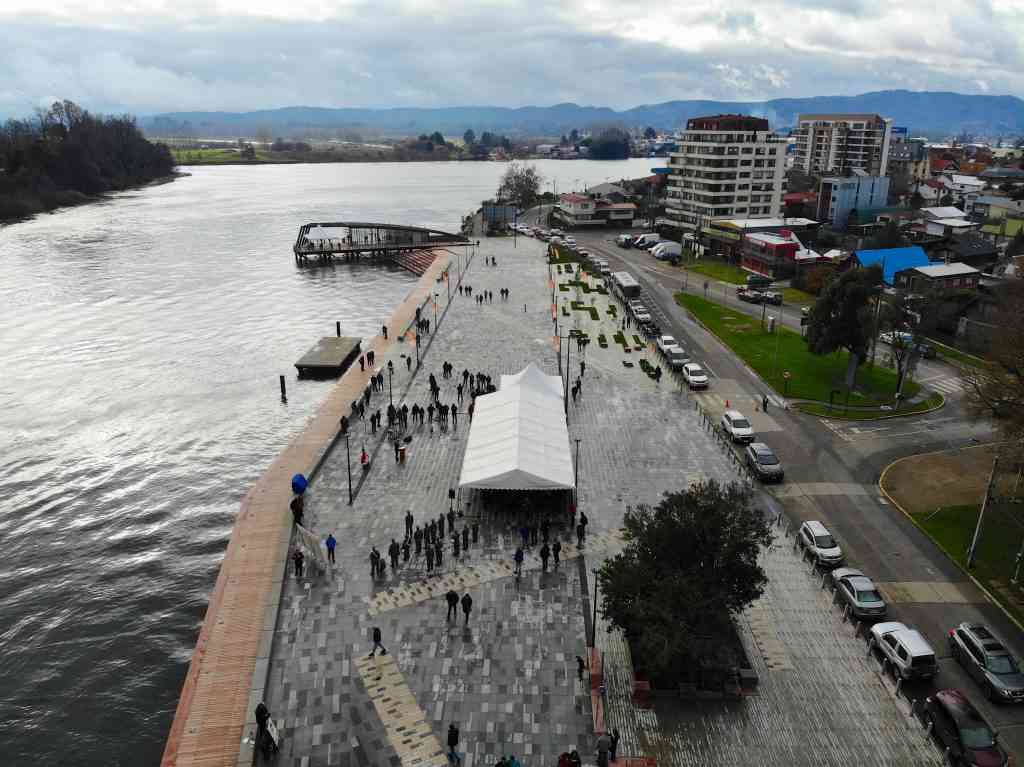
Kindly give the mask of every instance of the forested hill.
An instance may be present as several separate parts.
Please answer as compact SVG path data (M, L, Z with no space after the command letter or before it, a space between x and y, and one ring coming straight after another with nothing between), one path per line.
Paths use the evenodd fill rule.
M0 127L0 221L9 221L62 206L81 203L105 192L133 187L170 175L175 167L171 154L166 145L150 143L137 128L134 118L127 116L108 117L94 116L70 101L62 101L29 119L9 120Z

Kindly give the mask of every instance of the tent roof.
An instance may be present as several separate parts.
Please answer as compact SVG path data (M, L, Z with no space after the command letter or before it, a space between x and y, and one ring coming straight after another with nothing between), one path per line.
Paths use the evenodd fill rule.
M532 490L569 489L575 487L562 394L562 379L557 376L548 376L532 363L518 374L502 375L500 391L477 397L459 481L459 487L487 489Z

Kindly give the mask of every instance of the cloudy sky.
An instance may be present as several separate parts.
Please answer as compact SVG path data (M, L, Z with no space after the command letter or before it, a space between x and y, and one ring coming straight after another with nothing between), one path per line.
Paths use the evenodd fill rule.
M845 95L890 88L1024 95L1024 0L719 0L715 4L629 0L515 0L461 3L441 0L97 0L0 0L0 117L22 115L57 98L70 98L95 111L148 113L182 110L247 110L291 105L360 106L547 105L567 101L620 108L675 99L703 98L746 100L790 96Z

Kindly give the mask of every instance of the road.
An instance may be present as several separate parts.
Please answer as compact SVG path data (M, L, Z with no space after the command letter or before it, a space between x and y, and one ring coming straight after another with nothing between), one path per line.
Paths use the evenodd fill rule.
M783 511L794 526L807 519L820 519L836 536L846 552L849 566L860 568L880 586L891 605L890 617L921 630L936 651L941 669L936 685L907 686L909 697L922 697L937 688L962 688L1000 732L1000 740L1019 760L1024 757L1024 706L997 706L984 700L978 687L949 655L947 631L962 620L987 622L1013 649L1019 658L1024 658L1024 635L920 530L881 496L877 484L881 471L894 460L905 455L967 446L994 438L989 424L968 419L962 406L954 370L939 362L927 362L918 368L918 379L943 391L947 398L946 407L926 415L871 422L824 420L780 407L783 401L734 354L678 307L672 295L684 287L702 292L704 279L657 262L645 252L617 248L610 233L575 233L580 246L609 261L612 271L626 269L638 279L644 291L644 300L665 333L672 333L708 371L712 379L710 391L692 396L717 419L727 403L747 415L761 439L772 446L786 467L786 483L760 494L765 505L774 511ZM729 305L759 316L760 308L732 300ZM786 324L799 327L798 312L784 312ZM765 393L772 398L767 414L758 407ZM709 292L721 291L721 284L710 280Z

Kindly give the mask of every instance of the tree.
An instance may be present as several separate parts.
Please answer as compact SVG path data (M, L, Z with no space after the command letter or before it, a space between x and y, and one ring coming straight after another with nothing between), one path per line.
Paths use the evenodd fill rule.
M624 130L617 128L609 128L594 137L590 145L590 159L625 159L629 157L630 151L630 142L628 134Z
M603 564L597 576L603 600L603 613L612 625L623 630L629 640L634 659L642 659L648 670L669 676L706 655L732 632L731 619L762 594L768 579L757 561L761 549L773 541L769 524L763 512L753 504L752 490L735 482L724 486L711 479L692 484L687 490L666 494L654 508L644 505L628 510L624 520L626 549Z
M579 142L580 138L578 130L574 128L571 131L568 137L568 143L575 145Z
M865 359L869 345L873 337L872 329L874 324L869 305L871 297L879 294L883 281L883 274L880 266L875 266L851 269L830 282L811 309L806 336L809 350L816 355L825 355L843 349L857 356L859 365Z
M916 188L910 198L910 207L915 210L920 210L924 206L925 202L924 198Z
M444 137L439 131L435 131L429 138L433 145L439 147L444 147L446 143Z
M480 142L484 147L489 148L493 147L496 142L495 135L485 130L481 135Z
M1003 436L1018 453L1024 451L1024 283L1020 280L1007 280L996 293L997 305L992 324L998 331L991 334L987 355L988 364L975 366L961 365L960 376L964 386L966 403L975 416L996 416L995 424Z
M883 227L866 239L864 249L883 249L901 247L906 244L902 235L899 225L894 219L890 219Z
M948 207L954 205L954 199L951 193L947 192L940 198L939 205L943 207Z
M521 209L528 208L536 202L543 179L535 167L531 165L523 165L517 162L512 162L502 177L497 192L498 199L510 202Z
M648 140L654 140L657 136L657 132L652 126L647 126L643 132L643 137Z
M474 131L470 128L468 128L463 135L463 140L466 146L471 146L476 143L476 135Z
M1013 240L1008 245L1005 252L1007 258L1012 258L1020 255L1024 255L1024 227L1016 233Z

